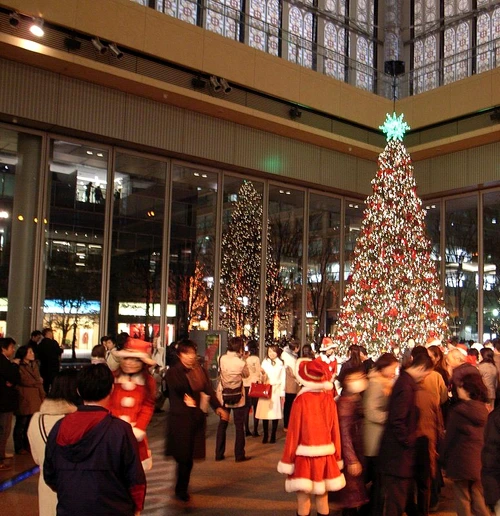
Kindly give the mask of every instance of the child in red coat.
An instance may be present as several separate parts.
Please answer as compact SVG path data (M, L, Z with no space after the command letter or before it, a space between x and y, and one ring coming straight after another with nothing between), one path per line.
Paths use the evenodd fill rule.
M114 372L115 376L114 389L111 396L110 409L113 415L131 424L133 432L138 442L141 461L145 470L152 469L152 459L146 435L146 430L154 412L156 392L156 385L155 381L149 372L149 367L156 365L150 355L151 343L136 339L128 338L123 349L114 352L114 356L120 359L120 367Z
M340 471L343 467L341 456L340 436L336 405L331 393L333 386L330 380L331 376L328 366L320 359L310 360L301 358L297 363L297 379L303 386L293 404L282 458L278 465L278 471L288 475L285 485L286 492L297 492L298 516L309 515L311 508L311 495L315 495L316 507L318 516L329 515L328 491L337 491L345 487L345 477Z

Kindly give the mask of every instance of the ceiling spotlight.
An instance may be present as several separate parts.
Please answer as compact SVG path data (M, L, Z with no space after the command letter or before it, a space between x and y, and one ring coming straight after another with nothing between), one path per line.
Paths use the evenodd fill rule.
M10 13L9 19L9 23L12 27L16 27L19 25L20 21L20 17L18 13L14 11Z
M216 93L220 92L222 89L222 87L217 78L217 77L212 75L209 79L210 85L213 91Z
M37 18L39 19L33 19L33 23L29 29L32 34L38 37L42 37L44 36L44 32L43 25L44 24L43 19Z
M97 51L99 54L103 55L107 52L108 48L107 46L102 43L98 37L96 37L91 39L91 42L94 47Z
M302 113L297 106L294 106L290 109L289 114L291 119L294 120L301 118L302 114Z
M205 88L206 84L206 80L200 77L193 77L191 81L193 88L197 89L201 89Z
M80 49L81 47L81 42L75 38L73 37L66 37L64 41L64 45L67 50L70 51L76 51Z
M108 48L109 46L109 49L117 59L122 59L124 55L122 51L117 47L115 43L109 43Z
M225 94L227 95L228 94L232 91L232 88L224 78L219 78L219 82L221 86L224 93Z

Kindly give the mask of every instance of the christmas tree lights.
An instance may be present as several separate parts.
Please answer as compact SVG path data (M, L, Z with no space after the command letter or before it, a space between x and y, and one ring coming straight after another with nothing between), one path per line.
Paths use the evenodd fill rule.
M402 141L408 124L395 114L389 115L381 129L386 133L388 142L378 161L378 172L372 181L373 193L367 198L360 235L356 244L351 270L333 337L343 353L352 344L364 345L369 353L377 355L395 348L404 349L409 339L413 339L416 344L424 345L430 337L440 339L447 333L447 315L434 262L431 258L431 243L425 232L425 211L417 194L411 159Z
M260 285L262 254L262 221L263 217L262 198L251 182L244 180L240 188L230 222L222 238L221 287L221 300L220 321L221 327L227 329L230 335L246 335L253 338L258 338L260 309ZM272 256L272 248L270 242L270 232L268 226L267 237L266 268L266 340L273 338L274 321L278 310L283 304L283 288L276 262Z

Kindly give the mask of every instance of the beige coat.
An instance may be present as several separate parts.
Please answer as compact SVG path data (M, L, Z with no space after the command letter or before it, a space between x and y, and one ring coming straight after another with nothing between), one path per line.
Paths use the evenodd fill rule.
M378 456L380 444L388 414L388 410L389 400L392 389L393 381L382 376L378 371L372 370L369 374L369 382L368 387L363 396L364 420L363 435L364 433L364 452L366 457L374 457Z
M34 462L43 468L47 437L55 423L67 414L76 411L76 406L69 403L64 400L58 400L46 399L42 404L40 408L40 412L35 413L31 419L28 431L28 438L30 443L30 447ZM45 483L42 470L39 476L38 492L39 498L39 516L52 516L56 515L57 495Z
M43 388L43 382L39 372L38 366L35 362L29 363L31 364L21 363L19 367L21 380L18 386L19 396L19 407L15 414L22 415L32 415L40 409L41 404L45 397L45 392Z

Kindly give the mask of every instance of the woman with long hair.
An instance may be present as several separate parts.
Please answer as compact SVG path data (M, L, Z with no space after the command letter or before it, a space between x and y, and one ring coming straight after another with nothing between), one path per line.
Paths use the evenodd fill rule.
M40 375L37 363L36 364L33 348L25 345L18 348L14 357L19 360L19 369L21 380L17 388L19 395L19 404L16 414L16 420L13 432L14 447L16 454L29 454L29 444L27 432L32 415L38 411L45 397L45 392L43 388L43 381Z
M248 396L248 394L251 384L260 381L261 375L261 367L260 360L258 356L258 343L254 340L249 340L245 354L245 360L250 374L249 377L243 379L243 384L245 388L246 404L246 410L247 408L245 424L246 436L259 437L258 426L259 421L256 416L256 413L258 398ZM253 417L253 432L250 431L250 425L249 421L250 417L250 409L252 409Z
M261 367L265 376L263 382L272 385L272 394L271 399L259 398L256 413L256 418L263 421L263 444L276 442L276 436L279 420L283 418L282 403L284 402L285 392L286 373L284 363L280 357L280 351L279 345L271 344L266 346L266 357L262 362ZM272 421L271 437L269 439L269 421Z
M31 419L28 430L28 437L33 458L36 464L43 466L48 435L55 423L66 415L76 411L81 401L77 391L77 369L70 368L61 370L54 379L49 393L41 405L39 412L35 413ZM39 504L39 516L51 516L56 515L57 495L46 485L42 474L40 474L38 486Z

